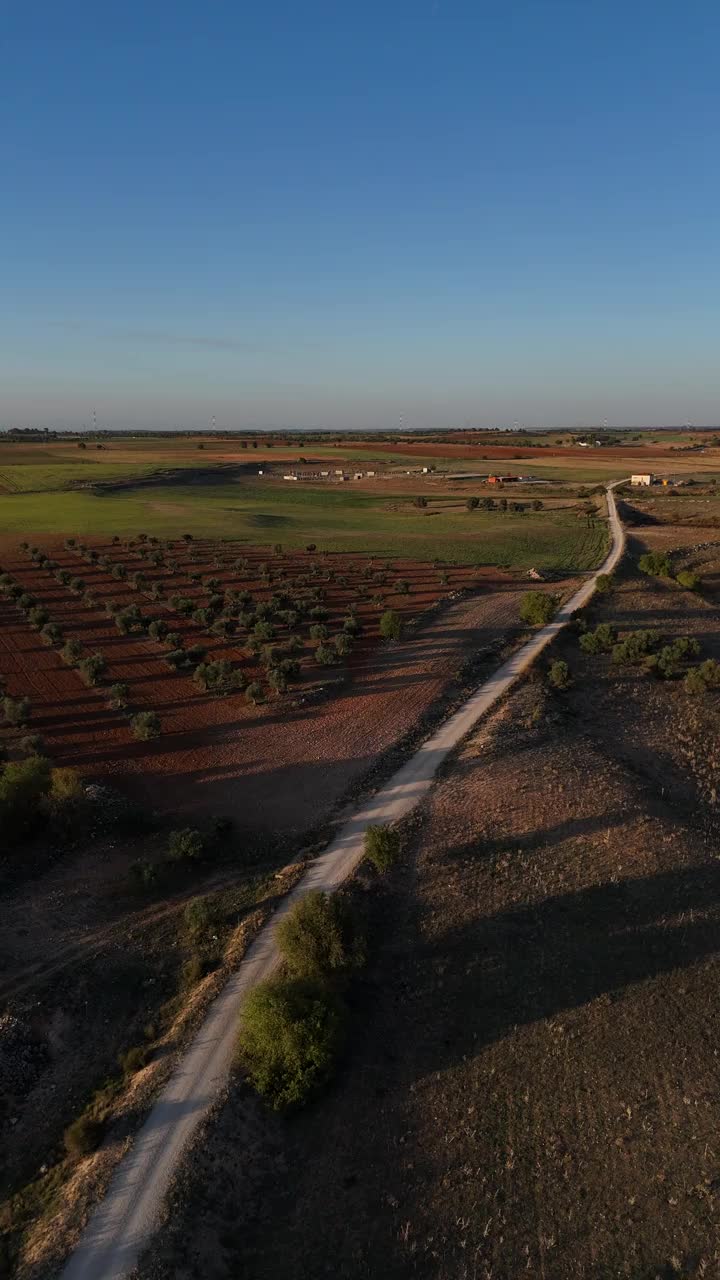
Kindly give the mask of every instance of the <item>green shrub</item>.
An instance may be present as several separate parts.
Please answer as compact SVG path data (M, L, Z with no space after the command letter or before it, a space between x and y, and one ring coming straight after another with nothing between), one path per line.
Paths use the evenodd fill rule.
M160 718L155 711L144 711L133 716L130 722L131 731L134 737L140 740L149 740L159 735L161 728Z
M172 595L169 602L172 608L176 611L186 616L190 616L195 608L194 600L177 595Z
M560 689L564 689L568 687L570 683L570 672L568 664L563 660L554 660L551 665L548 672L548 681L553 688Z
M107 668L107 662L101 653L96 653L81 660L78 665L79 672L83 680L90 686L96 686Z
M668 578L672 576L672 570L669 556L663 552L649 552L642 555L638 562L639 569L645 574L651 576L665 577Z
M613 574L599 574L596 580L595 590L600 594L606 594L611 592L615 586L615 578Z
M61 657L68 665L75 666L80 659L82 652L82 647L78 641L73 639L69 639L65 643L61 652Z
M698 667L699 672L706 685L710 688L720 688L720 663L713 659L705 659Z
M350 637L347 633L342 632L335 635L332 641L338 657L345 658L351 654L352 650L352 641Z
M150 1055L150 1051L146 1045L138 1045L132 1047L118 1056L118 1063L125 1077L130 1077L142 1069L147 1063Z
M690 669L685 676L684 685L687 692L694 694L704 694L709 689L716 689L720 687L720 663L713 659L707 659L699 665Z
M167 855L170 860L177 861L198 860L202 855L205 848L205 841L201 831L189 828L184 828L170 833L167 846Z
M264 695L262 685L257 681L251 681L248 685L245 691L246 700L253 705L261 703L264 699Z
M477 509L479 505L479 498L475 496L469 496L466 501L466 510L473 511Z
M381 637L386 640L392 640L397 641L401 639L403 628L402 616L395 610L389 609L384 612L380 618L379 623L379 629Z
M44 643L51 645L56 645L60 643L63 638L63 634L60 628L57 624L48 621L41 629L41 637Z
M181 974L181 986L184 991L191 991L216 965L218 961L209 955L203 955L194 951L183 964Z
M270 671L268 677L268 683L271 688L277 695L281 695L287 692L288 685L287 678L280 666Z
M587 632L580 637L579 643L582 650L587 653L593 655L610 652L617 640L617 631L610 623L600 623L593 632Z
M401 843L399 833L386 825L368 826L365 833L364 848L364 856L375 868L378 872L385 873L399 857Z
M309 891L302 896L278 925L275 934L282 956L292 975L299 978L318 979L356 967L363 961L363 948L355 933L349 912L340 899L318 891Z
M689 658L698 656L700 649L699 643L696 639L688 637L679 637L674 641L660 649L659 653L650 655L646 661L647 668L660 677L669 679L680 675Z
M275 1109L301 1105L331 1077L344 1037L345 1011L339 1000L319 984L296 979L271 981L259 985L249 993L241 1018L239 1049L250 1081Z
M5 764L0 773L0 835L14 837L23 835L39 825L45 815L44 802L51 789L51 770L49 762L42 757L32 756L22 761Z
M24 757L41 755L44 748L44 742L41 735L36 733L24 735L20 740L18 744L18 748L20 752Z
M558 596L534 590L524 594L520 607L520 618L526 623L532 625L539 625L548 623L556 611L559 601Z
M30 700L26 697L15 699L5 695L2 700L2 716L5 723L14 727L22 725L26 723L30 714Z
M702 579L698 574L690 570L680 570L676 576L676 580L681 587L695 592L699 591L702 585Z
M326 624L322 623L317 623L310 626L309 631L310 640L316 644L319 644L327 638L329 633Z
M84 798L84 788L82 780L76 771L70 767L58 767L51 770L50 798L55 806L62 806L70 804L76 804Z
M335 649L326 644L320 644L315 651L314 657L316 662L322 666L326 666L333 665L337 660L338 655Z
M242 685L243 678L240 672L236 672L230 660L217 660L201 663L196 667L192 678L204 691L218 694L231 692Z
M148 635L154 640L161 641L167 637L169 629L167 623L161 619L153 619L148 626Z
M183 913L184 924L189 932L193 935L199 935L207 931L213 923L213 912L208 897L195 897L186 906Z
M661 636L656 630L648 629L649 630L632 632L621 642L615 645L612 651L612 661L619 665L633 665L642 661L661 643Z
M49 622L49 616L48 611L38 605L29 611L28 619L31 624L39 630Z
M87 1115L82 1115L65 1130L64 1137L64 1145L68 1155L78 1157L87 1155L96 1150L102 1140L103 1132L103 1124Z
M128 703L129 689L127 683L119 682L111 685L108 690L108 697L110 705L114 710L126 710Z

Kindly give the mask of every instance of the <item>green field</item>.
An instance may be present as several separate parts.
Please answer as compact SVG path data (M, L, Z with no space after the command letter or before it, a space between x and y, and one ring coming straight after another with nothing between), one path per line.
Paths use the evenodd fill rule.
M602 520L589 528L573 509L520 513L467 511L462 507L447 508L451 499L431 499L425 511L414 507L409 497L314 488L286 489L278 485L246 481L226 484L154 486L101 494L74 491L16 494L0 497L0 532L18 534L110 535L144 532L158 536L180 536L183 532L235 540L245 543L302 546L311 541L328 551L366 551L379 555L523 568L536 567L570 571L590 568L599 562L607 546L607 529Z

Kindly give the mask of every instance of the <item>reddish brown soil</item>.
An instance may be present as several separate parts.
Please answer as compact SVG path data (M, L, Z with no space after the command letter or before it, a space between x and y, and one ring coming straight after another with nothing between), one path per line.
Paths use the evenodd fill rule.
M710 693L700 707L681 686L583 656L569 633L559 648L575 675L572 689L558 697L536 682L522 687L464 749L433 790L409 841L408 857L390 883L366 880L364 898L374 916L374 959L365 983L351 995L352 1042L334 1087L301 1115L282 1121L254 1102L239 1082L210 1126L154 1256L141 1272L142 1280L186 1280L214 1265L251 1280L291 1280L299 1257L308 1276L453 1280L699 1280L720 1274L717 1021L720 1016L720 878L716 854L720 693ZM669 584L625 576L616 595L595 602L595 620L700 636L705 657L720 653L717 611ZM222 1185L222 1203L205 1192Z
M79 756L84 760L90 743L93 753L119 748L126 752L131 750L133 743L126 720L108 709L100 691L87 688L74 670L64 664L56 651L41 642L36 631L29 627L20 612L0 596L0 675L5 676L7 693L16 698L27 696L31 699L32 716L28 731L41 734L51 757L58 762L67 763Z
M461 444L445 443L435 444L419 442L402 443L401 452L410 456L459 458L506 458L510 459L568 457L575 458L606 457L610 460L617 458L643 458L647 460L648 456L667 456L677 458L678 450L670 446L637 444L594 449L575 446L540 447L529 445L500 446L484 444L475 438L474 442ZM392 443L379 443L372 446L380 453L398 453L400 446Z
M4 564L43 604L68 637L78 638L87 652L101 651L109 663L105 682L127 682L131 709L154 709L162 719L162 736L147 743L131 739L126 719L104 708L102 691L88 691L8 604L27 664L44 663L58 675L58 685L45 684L32 699L31 729L44 735L55 761L75 766L88 778L112 780L151 808L176 812L232 815L245 827L263 831L299 833L317 824L342 794L371 767L379 755L415 726L426 710L443 693L469 652L496 648L517 626L519 598L525 587L499 575L455 569L446 588L439 587L437 571L426 565L395 563L396 575L406 577L413 587L410 596L390 594L387 602L409 613L436 601L442 590L480 580L493 589L450 604L424 624L417 637L387 648L372 641L378 610L364 600L357 613L367 623L365 640L330 698L304 691L251 708L242 695L214 698L200 692L188 675L172 672L162 660L162 648L147 639L120 635L99 604L89 606L19 553ZM44 540L59 563L81 576L99 594L127 602L141 598L131 588ZM217 549L203 546L176 553L186 569L204 568L225 582L243 583L205 558ZM172 615L188 642L199 640L214 652L239 654L233 642L217 641ZM328 583L328 607L339 622L354 589ZM330 557L337 572L367 563L361 557ZM179 574L163 582L181 594L190 594L190 583ZM314 679L337 681L342 671L314 668ZM77 702L95 709L92 718L75 715ZM133 569L127 549L114 548L112 553ZM268 558L267 550L242 551L255 561ZM256 598L264 594L256 581L249 582ZM15 692L24 693L18 673ZM201 557L196 567L189 555Z

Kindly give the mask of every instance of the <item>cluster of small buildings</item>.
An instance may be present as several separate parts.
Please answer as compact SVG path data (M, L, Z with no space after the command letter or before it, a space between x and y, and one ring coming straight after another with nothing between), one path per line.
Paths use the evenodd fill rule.
M675 487L683 484L684 482L675 478L665 477L661 478L657 477L652 473L639 473L631 475L630 480L631 485L638 487L648 487L656 484L660 484L664 487Z
M351 479L358 480L375 477L378 473L374 470L357 471L351 474L341 469L305 471L291 471L283 474L282 479L286 481L311 480L319 479L342 483Z

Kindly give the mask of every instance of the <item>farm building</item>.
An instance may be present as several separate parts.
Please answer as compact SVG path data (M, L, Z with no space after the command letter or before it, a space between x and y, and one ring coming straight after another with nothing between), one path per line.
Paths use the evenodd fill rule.
M654 475L650 473L643 473L639 474L631 474L631 484L635 486L649 486L653 484L655 479Z

